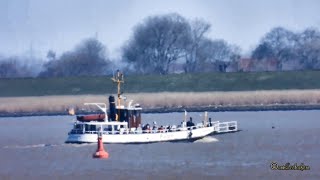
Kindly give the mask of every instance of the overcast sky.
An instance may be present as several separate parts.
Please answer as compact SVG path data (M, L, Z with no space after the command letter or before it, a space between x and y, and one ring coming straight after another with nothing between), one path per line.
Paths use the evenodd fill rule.
M30 55L32 51L34 56L44 57L49 49L55 50L59 56L64 51L70 50L83 39L97 36L100 41L107 46L108 51L110 56L117 57L120 53L120 48L126 40L130 38L134 26L148 16L174 12L178 13L188 19L201 18L211 23L212 27L209 37L215 39L220 38L224 39L230 43L236 44L241 47L244 53L248 52L257 45L262 36L272 28L276 26L281 26L296 31L300 31L308 27L320 27L320 0L314 0L204 0L94 0L0 0L0 55Z

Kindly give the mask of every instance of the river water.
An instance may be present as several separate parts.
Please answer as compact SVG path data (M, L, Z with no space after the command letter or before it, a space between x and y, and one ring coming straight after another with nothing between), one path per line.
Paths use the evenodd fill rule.
M173 143L133 144L128 145L114 144L106 144L105 147L110 155L109 160L93 159L92 155L96 149L96 144L63 144L73 123L72 116L54 116L7 118L0 118L0 179L141 179L214 179L218 178L231 179L320 179L320 111L270 111L268 112L230 112L208 113L214 120L227 121L237 120L240 132L210 136L192 143L183 142ZM143 114L143 122L157 121L158 124L179 124L183 118L183 113L168 113L164 114ZM297 163L309 166L311 170L271 170L270 165L273 161L282 166L286 163ZM203 113L188 113L196 121L203 120Z

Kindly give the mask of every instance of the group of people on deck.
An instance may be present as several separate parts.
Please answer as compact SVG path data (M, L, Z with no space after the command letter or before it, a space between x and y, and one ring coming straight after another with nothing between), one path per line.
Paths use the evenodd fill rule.
M191 127L196 125L192 122L192 117L190 117L190 118L186 125L188 126L186 127ZM206 123L205 126L211 127L212 125L212 121L210 117L209 119L209 123Z
M151 128L149 124L144 125L142 129L143 131L148 132L152 132L150 131L157 132L164 132L164 131L166 128L165 127L161 125L162 126L158 127L157 126L156 122L153 122L153 127Z
M170 131L172 128L171 126L167 126L165 127L161 125L162 126L158 127L156 122L154 120L152 128L149 124L147 124L143 126L142 125L142 130L145 132L150 132L148 133L155 132L164 132L166 130ZM192 127L195 126L195 125L193 121L192 122L192 117L190 117L189 121L186 122L186 126L188 127ZM209 122L208 126L211 126L211 118L209 118ZM197 127L193 127L195 128Z

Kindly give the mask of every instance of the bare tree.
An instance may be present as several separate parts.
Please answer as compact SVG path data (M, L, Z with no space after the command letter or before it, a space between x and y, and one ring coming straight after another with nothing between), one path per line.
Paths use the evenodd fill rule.
M12 60L2 60L0 63L0 76L1 78L16 77L18 76L19 71L16 63L17 63L16 61Z
M197 68L197 63L198 57L197 57L200 44L204 39L205 34L210 30L211 25L208 23L202 20L197 19L191 22L191 38L190 44L187 49L186 61L185 66L185 72L187 73L191 72L195 72Z
M49 50L47 53L47 57L49 61L57 59L56 58L56 54L53 50Z
M96 39L93 38L85 40L76 47L74 51L67 52L63 53L61 57L55 61L50 54L51 59L52 60L45 64L45 68L46 70L41 73L40 72L40 76L93 76L105 74L108 66L111 62L106 58L106 50L104 45Z
M196 55L197 59L197 69L194 71L221 71L225 72L226 68L231 62L236 61L240 58L240 48L237 48L239 47L233 45L229 45L228 43L223 40L216 40L204 39L199 43L199 48Z
M275 62L277 63L275 65L277 70L282 70L282 67L283 63L292 60L292 55L290 52L296 45L297 41L297 37L295 33L284 28L280 27L275 27L277 28L274 28L263 37L260 43L257 47L253 52L251 57L261 62L264 61L267 63L269 63L266 61Z
M10 78L29 77L33 77L34 73L33 73L32 69L25 64L23 64L23 58L15 57L6 57L8 58L4 58L0 59L0 78Z
M272 46L269 44L265 42L264 42L260 44L254 49L254 50L252 54L252 57L255 59L262 60L260 59L268 58L266 59L274 58L276 57L275 52L273 50Z
M310 29L307 29L299 35L299 43L297 48L296 48L298 59L299 57L300 62L305 69L320 69L320 33L317 29L313 28L308 28Z
M296 42L296 36L293 32L281 27L275 27L277 28L273 28L269 33L268 32L262 40L262 42L270 45L272 49L276 51L277 54L282 49L286 47L294 47Z
M252 54L252 58L256 59L261 62L276 62L277 70L290 69L292 70L297 69L320 69L320 33L317 29L313 28L309 28L301 33L294 33L290 31L283 28L278 27L273 29L262 39L260 43L257 47ZM291 64L291 68L282 68L286 64Z
M168 74L171 64L186 54L186 47L190 41L189 37L190 31L190 27L188 23L184 18L177 14L167 14L165 15L148 17L144 22L140 24L135 28L133 36L126 45L123 49L123 60L131 64L132 68L134 68L137 72L146 74L147 73Z

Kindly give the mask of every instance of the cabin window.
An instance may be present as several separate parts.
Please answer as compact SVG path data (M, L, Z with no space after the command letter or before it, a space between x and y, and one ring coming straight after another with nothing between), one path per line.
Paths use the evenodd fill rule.
M90 125L86 124L85 127L85 131L96 131L96 125Z
M96 125L90 125L90 131L96 131Z
M74 127L74 129L82 129L82 128L81 124L76 124Z
M128 110L124 110L123 116L124 114L123 118L124 116L124 122L127 118L128 112Z
M139 110L134 110L134 115L139 118L141 115L141 111Z
M139 118L140 120L141 115L141 111L137 111L137 118Z
M121 122L126 121L127 117L127 110L123 109L121 109L120 112L120 117L119 121Z
M132 114L132 110L128 110L127 115L129 118Z
M110 125L108 125L108 131L112 131L112 126Z
M119 126L117 125L115 125L114 128L114 130L119 130Z

